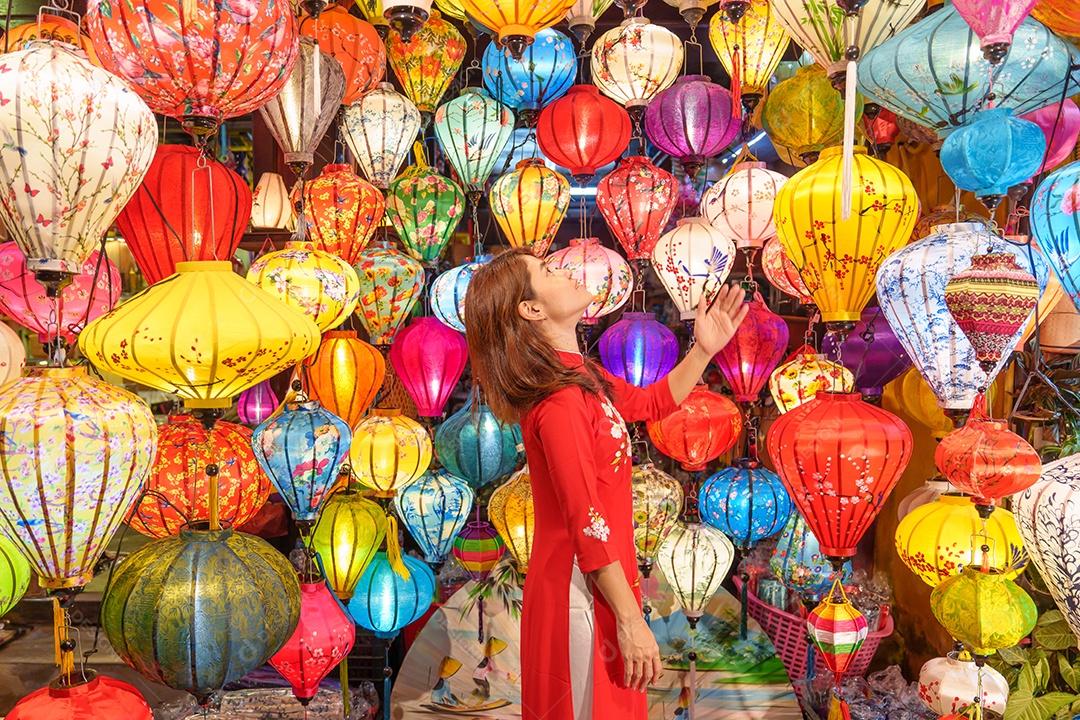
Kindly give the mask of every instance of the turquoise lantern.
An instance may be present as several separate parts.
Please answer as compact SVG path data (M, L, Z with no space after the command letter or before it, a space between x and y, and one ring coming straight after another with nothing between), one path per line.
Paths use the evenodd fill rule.
M736 459L731 467L725 468L708 478L703 485L699 494L700 509L703 521L727 535L737 547L745 551L761 540L780 531L788 521L793 511L792 502L779 476L755 459Z
M435 434L434 445L436 456L445 468L454 475L467 481L474 489L509 474L517 467L519 458L518 446L522 442L520 426L509 425L498 420L487 405L481 404L473 411L474 398L470 398L466 404L439 426Z
M1039 248L1047 255L1049 265L1072 302L1080 309L1080 162L1075 162L1057 170L1044 179L1037 189L1030 209L1030 226Z
M532 125L541 107L563 96L573 83L576 73L576 58L573 44L569 37L553 28L547 28L537 33L534 43L525 50L521 60L515 60L509 51L495 43L489 43L483 57L484 86L496 100L518 112Z
M444 468L425 473L422 477L398 490L393 501L397 513L421 549L427 562L432 564L444 562L451 552L455 538L465 525L474 502L473 490L466 481L453 475Z
M445 154L457 173L460 182L474 203L483 190L496 161L509 141L514 125L514 114L506 107L491 97L484 89L466 86L458 97L440 106L437 110L434 118L435 134Z
M385 552L379 551L375 556L359 580L348 605L348 611L358 625L373 632L379 638L392 640L402 628L420 618L429 608L433 600L436 587L435 577L432 571L424 562L407 555L400 556L407 571L406 575L399 574L392 566Z
M432 314L444 324L461 333L466 333L464 318L464 303L469 282L477 269L491 260L492 255L486 253L466 262L439 275L433 283L430 292L430 305Z
M940 160L945 171L958 188L973 192L990 210L994 210L1012 186L1021 184L1039 171L1046 149L1046 138L1039 126L1030 121L1014 117L1012 108L997 107L976 113L968 124L956 130L945 139L940 152Z
M843 583L849 581L853 571L850 561L845 563L841 572L836 572L828 559L821 552L818 541L800 514L794 510L779 538L770 560L770 568L784 586L811 598L816 598L830 590L834 581L838 579Z

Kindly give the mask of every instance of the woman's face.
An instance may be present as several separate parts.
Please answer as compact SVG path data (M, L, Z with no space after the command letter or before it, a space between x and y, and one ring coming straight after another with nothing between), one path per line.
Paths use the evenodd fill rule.
M523 310L523 316L530 320L550 320L557 324L576 324L593 299L593 295L579 282L572 278L569 270L553 269L540 259L533 256L527 256L525 260L529 267L530 283L535 294L535 299L522 304L533 306Z

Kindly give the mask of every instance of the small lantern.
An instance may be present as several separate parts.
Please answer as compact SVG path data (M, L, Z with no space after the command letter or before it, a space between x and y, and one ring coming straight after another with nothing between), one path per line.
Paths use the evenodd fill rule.
M350 452L353 475L359 483L374 490L377 497L390 498L401 488L418 479L428 468L432 459L432 443L427 431L415 421L400 414L397 409L376 409L357 426Z
M530 158L519 162L514 170L500 176L493 185L489 194L491 212L512 246L530 247L537 257L543 257L554 239L565 216L571 199L569 182L560 174L548 168L540 158Z
M851 392L854 387L854 376L846 367L814 352L812 347L804 346L794 352L789 359L774 370L769 380L770 392L777 407L781 413L786 413L813 399L821 392Z
M523 575L527 574L532 548L535 523L532 488L527 468L512 475L509 481L494 490L488 503L488 514L500 537L516 563L519 572Z
M703 471L707 464L732 447L742 431L742 416L732 401L700 385L694 387L675 412L663 419L646 425L651 440L662 453L680 462L684 470L691 472Z
M393 499L396 512L423 552L425 561L432 564L444 562L450 555L453 542L464 526L473 507L474 493L467 482L442 468L427 472L416 481L399 488Z

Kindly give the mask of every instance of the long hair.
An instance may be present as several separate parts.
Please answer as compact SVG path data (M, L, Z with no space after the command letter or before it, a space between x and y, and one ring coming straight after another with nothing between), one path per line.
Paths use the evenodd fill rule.
M529 248L513 248L498 255L477 270L470 281L465 301L466 336L475 385L482 391L484 400L499 419L505 422L517 422L523 413L552 393L564 387L576 386L592 394L610 393L610 384L589 360L585 360L586 374L565 366L537 323L524 319L517 308L521 302L535 299L525 257L531 255Z

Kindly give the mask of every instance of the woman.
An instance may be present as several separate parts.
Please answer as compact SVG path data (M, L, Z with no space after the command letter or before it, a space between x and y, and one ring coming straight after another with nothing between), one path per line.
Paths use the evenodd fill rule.
M711 309L698 307L694 346L667 377L642 390L615 378L579 354L575 331L593 295L565 271L554 271L525 249L513 249L495 257L472 276L465 305L465 325L474 378L486 401L500 420L520 423L532 482L536 529L521 614L522 720L644 720L646 716L645 688L660 675L661 666L656 639L642 617L632 525L631 452L625 422L660 419L673 412L698 381L708 362L731 338L746 313L739 287L721 289Z

